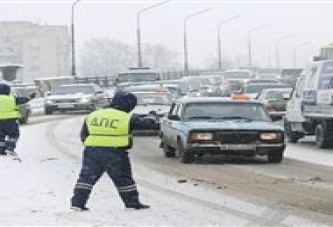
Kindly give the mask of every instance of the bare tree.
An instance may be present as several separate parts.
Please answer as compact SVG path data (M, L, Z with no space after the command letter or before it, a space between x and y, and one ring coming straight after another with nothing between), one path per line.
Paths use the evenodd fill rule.
M81 75L86 76L112 76L116 75L119 71L123 71L129 67L134 65L135 59L135 54L132 47L130 46L115 40L105 39L93 39L86 42L80 55L80 67Z
M174 59L177 59L178 55L178 53L169 49L165 46L161 44L154 45L150 44L145 44L144 47L143 56L143 60L144 66L146 66L157 69L164 70L175 70L181 67L181 63L178 62Z
M116 40L106 39L91 39L85 43L83 48L79 54L79 62L80 62L78 70L80 75L85 76L114 76L118 73L136 65L136 47L128 45ZM143 54L143 64L144 66L159 70L176 70L180 68L181 64L175 61L177 53L160 44L157 45L145 44Z

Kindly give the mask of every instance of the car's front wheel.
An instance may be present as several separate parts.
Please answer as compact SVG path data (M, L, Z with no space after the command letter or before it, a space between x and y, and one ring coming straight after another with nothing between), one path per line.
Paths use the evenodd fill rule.
M163 149L164 155L166 158L175 157L176 155L175 149L176 151L176 149L170 146L165 143L163 143L162 147Z
M272 151L267 155L268 159L268 162L273 163L281 163L282 160L284 155L284 151L282 150L278 150L276 151Z
M23 117L18 120L20 124L26 124L28 121L29 117L29 113L26 113L26 115L22 116Z
M194 162L195 158L194 153L190 150L186 150L183 146L182 142L180 141L178 141L178 150L180 162L185 163L190 163Z

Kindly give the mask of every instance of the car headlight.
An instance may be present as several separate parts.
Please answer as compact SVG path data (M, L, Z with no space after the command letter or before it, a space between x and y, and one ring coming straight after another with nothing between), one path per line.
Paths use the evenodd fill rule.
M213 138L213 134L211 133L191 133L190 136L190 140L193 141L205 141L212 140Z
M52 100L46 99L45 102L45 104L53 104L55 102Z
M87 103L91 102L91 99L86 97L82 98L78 101L81 103Z
M260 135L260 139L263 140L269 141L274 140L281 140L282 134L280 133L261 133Z

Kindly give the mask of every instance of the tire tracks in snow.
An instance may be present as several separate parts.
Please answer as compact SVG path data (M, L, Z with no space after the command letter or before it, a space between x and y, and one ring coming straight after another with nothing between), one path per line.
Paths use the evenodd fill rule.
M291 215L286 212L277 211L267 208L260 215L253 214L223 205L211 202L198 198L179 192L163 187L151 181L144 180L139 178L139 184L151 190L153 190L159 193L165 194L171 197L188 202L225 213L248 221L247 226L259 225L264 226L288 226L287 224L281 223L289 216ZM68 118L55 122L51 122L46 128L46 137L51 146L55 147L59 152L73 161L77 162L80 158L79 154L75 153L64 144L69 144L73 145L75 143L69 139L65 139L61 137L57 136L56 131L57 127L60 126L62 122L70 119ZM78 116L70 116L71 119ZM79 118L73 120L79 121Z

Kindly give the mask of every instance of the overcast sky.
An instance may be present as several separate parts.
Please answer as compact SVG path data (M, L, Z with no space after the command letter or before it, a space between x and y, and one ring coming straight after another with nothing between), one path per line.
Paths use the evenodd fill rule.
M261 1L214 1L174 0L141 14L141 43L162 44L179 53L179 61L183 62L183 21L186 16L205 9L211 10L187 21L187 28L189 63L199 67L209 59L216 58L217 52L216 41L218 23L239 14L241 17L223 25L221 29L223 52L223 57L235 60L245 64L248 60L248 42L247 36L250 29L269 23L268 27L252 32L252 62L261 66L270 65L274 66L276 62L276 42L279 38L293 34L292 38L284 39L280 44L280 65L287 67L293 66L293 57L296 48L297 58L297 66L303 66L306 60L316 53L321 45L333 42L333 30L330 25L333 20L333 1L275 1L271 0ZM139 10L162 1L138 0L134 1L118 0L82 0L75 6L75 22L77 47L79 51L85 41L92 38L112 38L136 46L136 15ZM70 25L71 5L76 1L70 0L40 0L30 1L0 0L0 20L7 21L27 20L41 24ZM310 42L302 47L298 45L306 42Z

